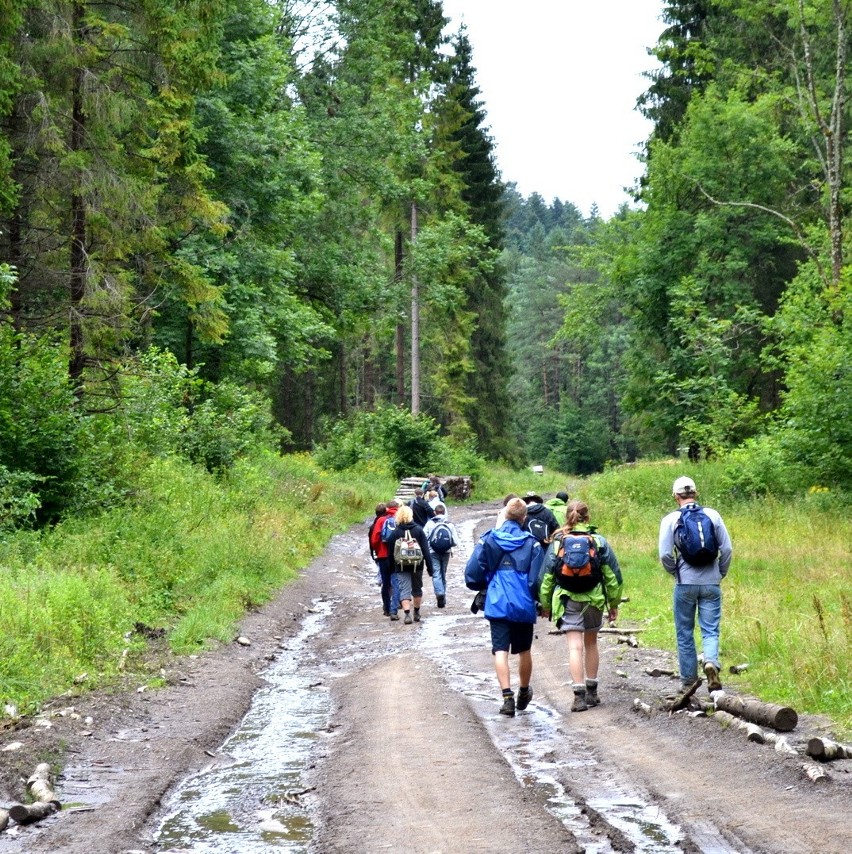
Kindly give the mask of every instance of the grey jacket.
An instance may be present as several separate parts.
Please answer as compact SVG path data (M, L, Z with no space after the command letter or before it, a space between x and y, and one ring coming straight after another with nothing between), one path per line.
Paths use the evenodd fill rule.
M732 546L729 534L719 513L713 509L702 505L702 508L713 524L719 547L718 557L712 565L697 567L690 565L681 555L676 545L674 536L681 514L679 509L670 513L661 520L658 547L660 561L667 572L674 576L679 584L696 584L700 585L719 584L728 572L732 557Z

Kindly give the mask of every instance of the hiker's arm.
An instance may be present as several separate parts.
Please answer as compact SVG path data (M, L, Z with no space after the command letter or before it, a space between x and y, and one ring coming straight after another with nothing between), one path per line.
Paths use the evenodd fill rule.
M475 547L465 566L465 583L468 588L474 590L483 590L487 585L487 567L484 558L484 547L481 540Z
M732 558L732 545L730 537L725 525L720 515L718 523L715 527L719 546L719 554L718 558L720 575L724 578L728 572Z
M670 521L668 516L661 521L658 544L658 551L660 560L665 570L670 574L675 575L677 567L677 560L674 541L674 527Z

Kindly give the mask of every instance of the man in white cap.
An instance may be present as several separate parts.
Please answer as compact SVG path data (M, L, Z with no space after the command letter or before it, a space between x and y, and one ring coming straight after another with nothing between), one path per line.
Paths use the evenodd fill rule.
M674 481L672 492L679 508L665 516L661 522L659 536L659 556L663 566L675 579L673 606L681 683L685 690L691 689L698 680L697 655L694 634L696 613L701 634L704 656L704 669L710 692L722 689L720 678L719 644L722 600L721 581L727 574L732 556L731 540L720 514L712 508L702 507L696 501L698 493L694 481L682 475Z

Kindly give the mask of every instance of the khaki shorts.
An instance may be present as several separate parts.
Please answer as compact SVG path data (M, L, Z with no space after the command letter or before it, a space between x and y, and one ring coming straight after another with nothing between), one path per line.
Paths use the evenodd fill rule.
M603 615L602 611L586 602L577 602L570 599L565 599L565 611L559 622L557 627L565 631L597 632L603 627Z

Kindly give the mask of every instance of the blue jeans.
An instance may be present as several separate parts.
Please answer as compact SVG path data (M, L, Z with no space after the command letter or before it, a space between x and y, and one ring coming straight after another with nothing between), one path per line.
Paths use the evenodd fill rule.
M383 609L393 613L397 612L400 606L398 579L396 579L392 571L393 567L393 559L389 557L387 558L379 558L377 562L381 575L382 581L381 594Z
M722 599L721 587L717 585L688 585L676 584L674 588L673 607L679 663L680 678L682 683L691 684L697 677L697 655L694 634L696 611L702 640L704 659L720 669L719 654L719 645Z
M440 553L431 552L433 573L432 578L433 589L436 596L446 596L446 572L450 556L450 552Z

